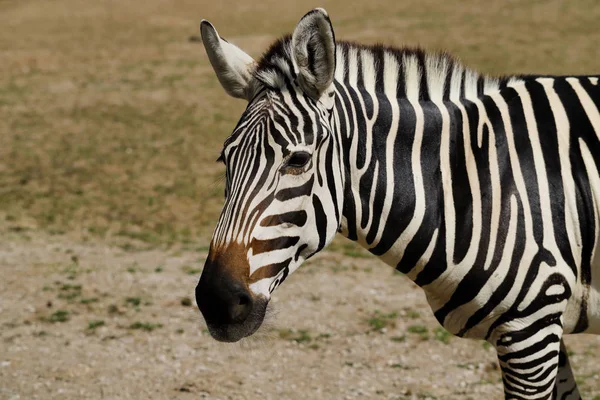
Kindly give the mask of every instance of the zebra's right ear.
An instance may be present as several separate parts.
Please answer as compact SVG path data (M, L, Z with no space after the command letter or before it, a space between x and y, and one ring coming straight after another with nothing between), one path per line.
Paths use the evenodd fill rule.
M250 100L253 77L253 72L256 67L256 63L254 59L236 46L221 38L212 24L206 20L202 20L200 27L202 39L204 46L212 66L221 84L227 93L234 97Z
M328 91L334 80L335 70L336 50L335 35L327 12L321 8L317 8L306 14L299 22L292 35L292 50L294 66L298 72L298 81L304 92L318 101L324 93Z

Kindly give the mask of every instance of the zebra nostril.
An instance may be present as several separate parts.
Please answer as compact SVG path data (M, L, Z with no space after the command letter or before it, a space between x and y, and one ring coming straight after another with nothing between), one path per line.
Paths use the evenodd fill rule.
M250 296L249 296L245 294L241 294L239 300L239 305L243 305L242 306L250 303Z
M251 311L252 307L252 300L251 296L247 293L242 292L237 294L236 293L237 301L234 301L230 308L230 317L233 322L242 322L246 320Z

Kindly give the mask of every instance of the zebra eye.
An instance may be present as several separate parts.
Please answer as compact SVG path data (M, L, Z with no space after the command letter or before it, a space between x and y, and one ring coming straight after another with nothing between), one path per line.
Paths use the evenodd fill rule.
M311 155L310 153L303 151L299 151L294 153L293 153L288 160L286 164L287 167L294 168L303 168L310 161Z

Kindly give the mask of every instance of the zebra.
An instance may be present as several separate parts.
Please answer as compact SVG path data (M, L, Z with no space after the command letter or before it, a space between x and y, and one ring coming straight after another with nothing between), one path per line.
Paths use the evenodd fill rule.
M319 252L340 232L410 278L423 289L436 319L447 330L458 337L484 339L496 348L506 399L581 399L562 338L564 333L600 333L600 268L596 258L600 228L600 175L596 161L600 155L600 76L552 76L518 75L494 77L476 72L449 55L410 48L360 45L337 40L326 10L314 9L302 17L292 33L276 41L258 61L219 36L214 26L204 19L200 27L204 48L219 81L229 95L249 102L232 134L225 141L219 158L226 170L225 202L212 237L207 259L195 292L197 304L214 339L231 343L253 334L261 325L272 292L307 259Z

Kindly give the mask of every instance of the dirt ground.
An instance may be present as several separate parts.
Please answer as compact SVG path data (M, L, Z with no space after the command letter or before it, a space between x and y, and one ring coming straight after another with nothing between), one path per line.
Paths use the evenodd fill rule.
M10 234L0 243L0 264L3 272L0 287L0 399L357 399L502 399L500 376L492 349L482 342L451 337L437 325L419 288L383 264L360 253L325 252L302 267L275 294L266 324L256 336L234 345L220 344L209 337L192 296L206 252L206 248L176 248L169 250L128 251L101 243L80 243L64 238ZM598 354L600 350L600 337L581 335L567 338L584 399L600 397Z
M450 337L435 321L419 288L361 250L341 240L302 267L275 292L267 322L258 335L235 345L219 344L210 338L192 297L223 198L223 167L214 161L245 105L227 97L217 82L197 37L200 18L210 19L222 35L257 58L279 36L292 30L301 15L317 5L327 8L339 39L447 50L477 70L488 73L597 74L600 70L600 3L596 0L502 1L389 0L354 2L339 0L308 1L122 0L0 0L0 261L0 399L354 399L502 399L501 384L493 350L483 343ZM566 339L584 398L600 400L600 337L578 335Z

